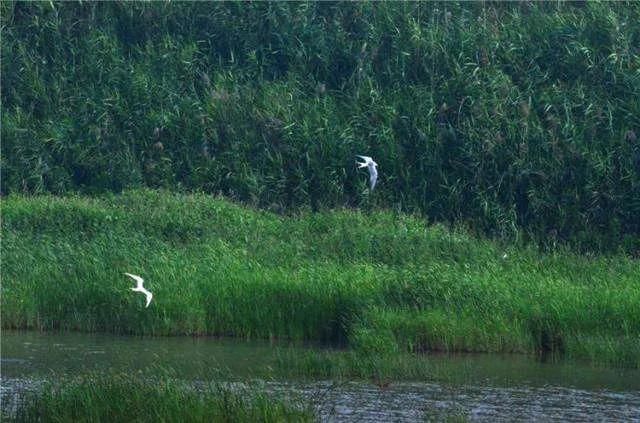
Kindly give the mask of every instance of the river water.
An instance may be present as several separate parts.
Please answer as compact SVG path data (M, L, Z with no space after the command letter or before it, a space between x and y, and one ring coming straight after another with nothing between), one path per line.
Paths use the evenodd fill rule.
M174 374L197 385L213 379L234 386L252 385L279 395L305 398L315 405L322 421L424 421L425 417L437 420L449 415L463 415L473 421L640 421L640 370L601 368L582 363L559 361L544 362L528 356L475 354L467 355L427 355L417 358L423 366L433 370L433 377L427 380L394 382L383 389L367 381L340 382L280 376L273 369L281 365L282 345L225 339L176 337L150 338L75 333L57 334L3 331L1 338L1 388L2 408L9 409L15 407L23 392L37 388L42 381L62 374L71 375L92 371L129 372L148 369L150 365L173 369ZM289 355L293 351L307 352L319 346L286 347Z

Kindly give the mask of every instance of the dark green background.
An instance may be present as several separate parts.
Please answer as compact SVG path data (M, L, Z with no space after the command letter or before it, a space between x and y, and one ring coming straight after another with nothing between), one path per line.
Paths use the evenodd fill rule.
M242 201L280 211L346 206L386 207L422 213L431 220L456 222L492 236L533 237L545 243L568 240L580 248L640 251L640 3L462 3L98 3L2 2L2 193L98 193L142 186L220 193ZM372 155L379 164L380 180L374 195L365 195L367 175L356 171L354 154Z

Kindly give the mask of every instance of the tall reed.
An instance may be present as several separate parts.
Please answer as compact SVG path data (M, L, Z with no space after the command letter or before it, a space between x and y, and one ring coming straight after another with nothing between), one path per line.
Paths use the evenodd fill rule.
M535 3L383 3L100 3L14 2L2 2L2 193L96 193L143 186L219 193L272 210L323 209L346 205L391 208L422 213L432 221L462 222L480 232L507 237L533 236L547 245L568 240L586 250L621 248L636 253L640 248L640 79L639 74L640 6L637 2ZM365 195L366 177L355 170L354 154L371 154L380 165L380 183L372 200Z

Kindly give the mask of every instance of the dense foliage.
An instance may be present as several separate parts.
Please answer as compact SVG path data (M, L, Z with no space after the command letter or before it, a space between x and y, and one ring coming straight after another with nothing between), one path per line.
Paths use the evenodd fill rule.
M370 357L404 351L551 352L616 365L640 367L640 261L623 255L587 257L560 250L545 255L536 249L478 239L460 231L451 232L440 226L426 226L421 219L391 212L362 213L350 211L307 213L289 217L247 209L207 195L179 195L146 190L102 197L8 197L3 201L1 322L3 328L98 331L152 335L222 335L249 338L276 338L346 344ZM149 307L144 309L144 296L129 290L134 283L122 273L141 274L155 298Z
M551 242L568 239L585 248L617 247L640 250L640 3L560 3L320 3L2 2L2 193L94 193L143 186L218 193L275 210L367 205L421 212L434 221L463 221L488 234L510 236L526 233ZM379 162L381 178L375 194L365 195L366 177L354 168L354 154L369 154Z

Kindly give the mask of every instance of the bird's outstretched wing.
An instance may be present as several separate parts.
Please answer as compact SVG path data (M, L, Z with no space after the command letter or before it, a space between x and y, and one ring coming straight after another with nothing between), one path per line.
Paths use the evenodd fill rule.
M142 277L128 273L123 273L128 276L137 282L138 285L141 285L144 281Z
M146 306L144 307L148 307L153 297L152 293L148 291L145 290L146 300Z
M357 155L355 156L362 158L367 163L371 162L372 161L374 160L369 156Z
M370 168L369 166L370 176L370 188L372 192L377 182L378 173L377 170L375 166L371 166Z

